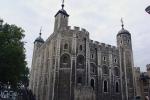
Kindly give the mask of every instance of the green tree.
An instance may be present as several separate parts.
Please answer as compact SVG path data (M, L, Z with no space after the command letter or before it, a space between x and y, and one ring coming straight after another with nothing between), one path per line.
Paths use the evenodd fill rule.
M28 75L29 71L27 67L26 66L27 64L25 60L25 53L24 42L21 40L23 39L25 35L24 34L23 35L24 31L22 28L18 27L15 25L10 25L6 23L7 24L2 25L1 23L0 28L0 81L5 84L8 82L14 87L16 87L19 82L23 80L24 77L28 78Z

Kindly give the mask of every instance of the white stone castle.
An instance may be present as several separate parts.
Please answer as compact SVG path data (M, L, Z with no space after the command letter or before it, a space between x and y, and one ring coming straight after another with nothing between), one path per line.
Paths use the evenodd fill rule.
M95 42L89 38L89 32L84 29L80 29L79 27L75 27L72 30L68 25L69 15L64 9L64 4L62 4L62 9L57 12L55 16L54 31L50 37L45 41L41 37L41 32L39 37L35 40L34 45L33 58L32 63L32 67L29 87L35 95L36 100L131 100L134 98L135 92L133 73L133 56L132 47L131 36L130 32L124 29L124 26L122 22L122 29L118 32L117 37L117 46L106 45L105 43L100 43L96 41Z

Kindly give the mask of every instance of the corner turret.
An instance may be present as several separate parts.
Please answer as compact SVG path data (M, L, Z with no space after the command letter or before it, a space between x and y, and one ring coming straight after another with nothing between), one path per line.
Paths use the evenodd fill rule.
M118 47L127 48L131 50L132 52L132 47L131 36L130 32L124 28L124 25L122 20L121 18L122 25L122 29L118 32L117 37L117 45Z
M42 32L41 34L41 30L40 29L39 37L36 38L34 42L34 46L35 44L34 49L35 49L39 48L44 42L43 38L41 36Z
M125 29L124 30L124 25L122 20L121 18L122 25L122 29L118 32L117 37L117 45L119 49L120 61L121 70L122 84L122 90L123 96L122 100L129 100L133 99L133 98L135 94L134 89L134 85L133 70L134 63L133 60L133 55L132 48L131 35L129 31ZM123 81L124 80L126 81Z
M62 4L62 9L61 9L56 13L55 18L54 32L67 27L68 25L68 20L69 16L67 12L65 11L64 6L64 1Z

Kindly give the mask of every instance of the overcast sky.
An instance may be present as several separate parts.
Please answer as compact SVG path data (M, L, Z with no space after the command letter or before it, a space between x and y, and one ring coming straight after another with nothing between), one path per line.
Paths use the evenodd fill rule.
M128 31L129 30L132 36L132 40L134 57L134 65L140 67L142 71L145 71L146 67L145 69L146 64L150 63L150 15L149 15L145 12L145 8L149 5L150 5L150 0L66 0L65 3L65 9L68 13L70 16L69 21L69 25L72 26L78 26L84 28L89 31L90 35L90 38L97 41L106 43L107 44L116 45L116 35L121 28L121 24L120 20L123 16L125 27ZM27 57L28 67L31 67L32 56L33 50L33 43L35 39L39 36L40 27L42 26L43 28L42 32L42 36L45 40L50 36L53 31L54 21L54 16L59 9L61 9L61 0L0 0L0 18L4 19L4 21L10 24L17 24L15 25L22 27L25 31L26 38L23 40L27 42L25 46L26 50Z

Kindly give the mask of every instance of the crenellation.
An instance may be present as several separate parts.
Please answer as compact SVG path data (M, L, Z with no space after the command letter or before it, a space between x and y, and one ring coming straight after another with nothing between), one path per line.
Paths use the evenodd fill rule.
M81 29L82 32L86 32L86 29L82 28Z
M106 44L105 43L101 43L101 46L104 47L105 47Z
M90 40L90 43L94 43L94 41L92 40Z
M116 46L112 46L113 49L116 50L117 50L117 47Z
M71 26L67 26L66 29L69 30L71 29Z
M108 44L107 46L110 48L111 48L111 45Z
M87 31L86 30L86 35L89 36L89 32Z
M109 44L105 44L105 48L109 48Z
M74 30L76 31L80 31L80 27L74 26Z
M99 42L98 41L94 41L94 44L99 45Z

